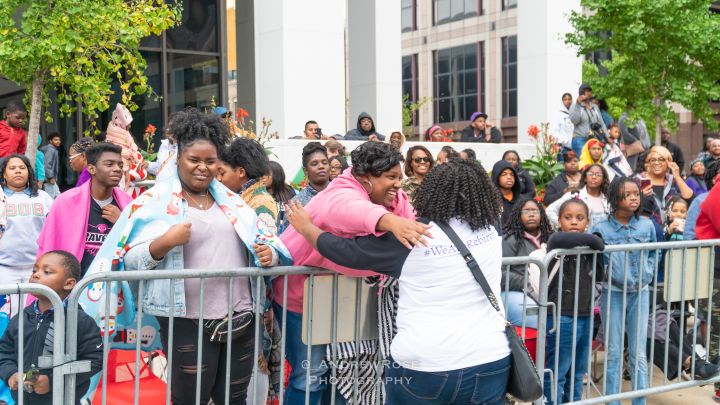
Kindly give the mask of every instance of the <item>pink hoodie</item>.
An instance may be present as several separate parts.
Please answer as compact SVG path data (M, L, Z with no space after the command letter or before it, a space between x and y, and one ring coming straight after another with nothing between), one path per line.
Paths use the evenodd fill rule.
M393 208L389 210L385 207L371 202L366 191L351 173L352 168L348 168L323 191L316 195L305 208L309 213L315 225L324 230L341 237L365 236L371 234L378 236L383 233L376 231L376 225L383 215L390 213L406 218L415 219L415 213L404 191L399 188ZM292 255L295 266L313 266L329 269L350 276L367 276L375 274L340 266L320 255L291 225L281 234L281 239ZM288 282L287 310L297 313L302 313L305 275L289 276ZM281 305L283 300L283 277L278 277L273 282L274 300Z

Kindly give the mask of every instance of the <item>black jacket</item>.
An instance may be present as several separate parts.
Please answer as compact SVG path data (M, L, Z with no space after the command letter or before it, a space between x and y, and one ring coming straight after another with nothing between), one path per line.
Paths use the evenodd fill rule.
M525 238L518 239L513 235L504 235L502 242L502 257L519 257L528 256L537 249L534 244ZM526 288L525 283L526 282L525 275L527 266L523 264L510 266L509 270L503 266L501 288L504 292L507 286L508 291L517 291L524 292Z
M595 281L602 281L603 256L598 253L593 269L593 254L580 255L579 271L577 271L577 255L568 255L563 259L562 274L559 265L557 271L548 285L548 302L558 303L558 296L561 295L562 301L559 307L559 315L564 316L574 316L574 296L578 294L578 305L577 312L578 316L590 316L593 312L592 292L594 288L593 279L593 271L596 272ZM605 246L602 239L592 234L569 232L556 232L550 238L547 245L547 251L550 252L555 249L570 249L583 246L588 247L594 250L603 251ZM551 276L557 260L552 260L548 269L548 277ZM578 288L576 291L576 272L578 276ZM559 287L563 289L559 294Z
M565 194L565 191L569 185L567 177L563 171L555 177L547 186L545 191L544 200L544 204L546 207L556 201Z
M518 177L520 182L521 188L520 193L521 191L521 199L531 199L535 198L536 194L535 189L535 185L529 172L522 169L518 173Z
M501 172L507 169L511 169L515 177L515 182L512 189L513 193L513 197L511 202L502 197L502 213L501 218L502 226L505 226L510 218L510 214L514 206L521 198L520 194L521 186L516 169L509 163L503 160L502 160L495 163L493 167L492 176L493 184L500 190L498 180Z
M358 117L357 121L356 128L348 131L344 138L346 140L354 140L367 141L372 134L376 135L380 141L385 141L385 136L377 132L376 131L374 120L368 113L362 112ZM372 122L372 128L368 131L363 131L361 127L360 122L363 118L369 118Z
M23 368L26 372L33 365L37 366L39 357L44 356L52 356L54 337L54 313L51 309L40 316L36 315L35 305L30 305L22 312L24 331L24 364ZM77 405L88 389L90 377L102 370L103 344L99 329L93 319L80 309L78 315L78 344L77 359L91 361L91 372L77 374L75 398ZM5 333L0 341L0 377L7 383L11 376L18 372L19 346L18 342L19 324L19 315L15 315L11 320ZM51 386L51 391L43 395L31 393L25 393L25 402L31 404L52 404L52 369L41 369L40 374L48 375ZM19 380L19 390L22 391L22 376ZM16 403L18 391L12 391Z
M474 142L487 143L484 136L476 137L474 133L474 128L470 125L463 129L461 133L461 142ZM490 131L491 138L489 142L492 143L501 143L502 137L502 133L496 127L492 127Z

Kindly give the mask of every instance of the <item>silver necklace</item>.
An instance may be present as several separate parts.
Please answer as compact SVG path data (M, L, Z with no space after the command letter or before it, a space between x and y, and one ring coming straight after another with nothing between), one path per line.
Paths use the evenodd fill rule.
M208 192L207 192L203 195L204 194L200 194L198 195L204 197L204 204L199 203L195 198L193 198L187 190L183 190L183 192L184 196L188 198L201 209L205 209L204 208L208 203Z

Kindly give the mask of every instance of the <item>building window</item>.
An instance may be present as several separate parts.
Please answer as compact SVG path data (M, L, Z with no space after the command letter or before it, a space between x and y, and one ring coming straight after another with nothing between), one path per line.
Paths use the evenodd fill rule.
M434 25L438 25L460 20L482 14L482 7L481 0L433 0L433 6Z
M442 123L466 121L473 112L484 109L484 61L483 42L433 51L434 65L434 108L435 122Z
M416 29L416 0L401 0L401 22L402 32L407 32L412 31Z
M502 0L502 8L503 10L507 10L515 8L517 8L517 0Z
M417 54L402 56L402 89L403 99L411 103L418 101L418 83L417 60ZM418 112L416 112L413 117L412 125L415 126L419 121L418 116Z
M517 117L517 36L511 36L502 38L502 78L503 100L503 110L502 108L503 117Z

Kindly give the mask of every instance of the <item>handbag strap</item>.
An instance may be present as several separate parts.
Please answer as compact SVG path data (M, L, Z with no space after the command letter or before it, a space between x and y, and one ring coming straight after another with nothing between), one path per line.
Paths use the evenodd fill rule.
M457 234L450 226L447 222L441 221L435 221L440 228L450 239L461 254L471 272L476 280L480 285L482 289L488 298L491 304L498 313L502 314L497 298L491 289L479 266L479 265L470 251Z

